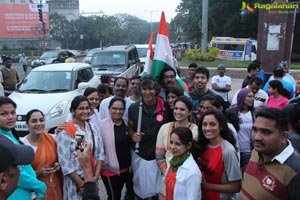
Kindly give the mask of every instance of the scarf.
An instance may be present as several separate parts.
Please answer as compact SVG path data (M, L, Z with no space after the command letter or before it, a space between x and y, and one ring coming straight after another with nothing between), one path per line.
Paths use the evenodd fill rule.
M170 161L170 165L172 169L173 172L176 172L180 166L184 163L187 158L189 157L190 153L187 153L182 156L178 158L172 157L172 159Z

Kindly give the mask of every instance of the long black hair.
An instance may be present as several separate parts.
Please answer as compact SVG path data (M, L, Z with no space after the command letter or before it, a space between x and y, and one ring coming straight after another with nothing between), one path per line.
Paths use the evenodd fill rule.
M291 98L291 95L289 91L283 87L283 84L278 80L273 80L269 82L269 86L273 89L275 90L276 89L280 95L284 96L289 99Z
M224 139L226 140L233 145L233 146L236 150L236 141L232 133L228 127L226 118L224 114L220 111L218 110L210 109L203 113L203 114L201 117L198 128L199 138L198 142L199 144L200 152L199 150L200 156L204 153L206 147L209 143L209 141L205 136L202 129L202 126L204 118L209 115L213 115L215 117L219 124L220 132L220 136Z

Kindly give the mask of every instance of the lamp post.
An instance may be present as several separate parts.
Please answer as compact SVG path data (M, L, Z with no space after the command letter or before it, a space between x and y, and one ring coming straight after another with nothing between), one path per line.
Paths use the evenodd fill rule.
M146 10L144 11L150 13L150 17L151 29L151 34L152 32L152 14L153 12L157 12L159 10Z

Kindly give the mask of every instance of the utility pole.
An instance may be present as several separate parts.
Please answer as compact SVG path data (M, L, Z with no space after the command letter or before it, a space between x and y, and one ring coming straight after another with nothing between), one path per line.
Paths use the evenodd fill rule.
M202 56L206 51L207 49L208 31L208 0L202 0L202 18L201 35L201 52Z
M42 26L41 27L41 32L40 30L41 36L41 40L39 44L41 47L42 45L42 52L44 52L45 46L45 39L46 29L46 25L43 18L43 9L42 11L43 7L42 0L40 0L40 4L37 5L38 8L39 20L40 21Z
M149 33L152 33L152 28L153 30L152 25L152 14L153 12L157 12L159 10L146 10L144 11L150 13L150 18L151 28L151 32Z
M99 16L97 15L102 15L105 13L101 10L98 12L86 12L82 11L79 15L80 23L80 33L81 49L82 53L84 49L84 39L83 28L83 24L84 20L83 22L84 18L83 20L84 15L94 15Z

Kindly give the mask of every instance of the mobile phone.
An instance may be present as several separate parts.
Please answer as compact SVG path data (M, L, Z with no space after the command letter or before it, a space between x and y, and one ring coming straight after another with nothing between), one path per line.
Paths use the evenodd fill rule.
M76 135L76 150L81 150L79 151L83 152L85 145L84 140L84 136L80 135Z

